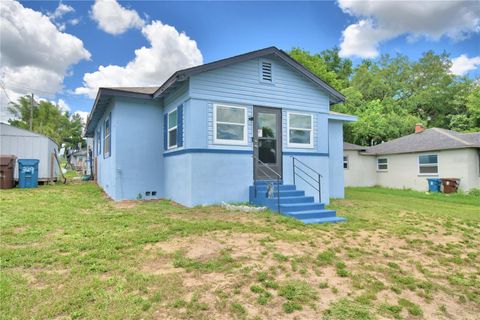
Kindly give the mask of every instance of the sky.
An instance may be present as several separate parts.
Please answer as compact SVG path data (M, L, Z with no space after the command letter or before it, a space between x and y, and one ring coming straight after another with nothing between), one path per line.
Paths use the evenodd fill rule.
M286 50L298 47L314 53L337 46L341 55L358 63L364 59L375 59L384 54L403 54L416 61L427 50L449 53L453 63L451 73L480 78L480 1L403 1L353 0L294 2L258 2L210 1L206 2L136 1L99 0L93 1L28 1L0 0L0 121L8 120L6 105L23 94L34 93L37 98L50 100L63 110L80 114L84 119L92 107L98 87L117 86L159 86L177 70L271 46Z

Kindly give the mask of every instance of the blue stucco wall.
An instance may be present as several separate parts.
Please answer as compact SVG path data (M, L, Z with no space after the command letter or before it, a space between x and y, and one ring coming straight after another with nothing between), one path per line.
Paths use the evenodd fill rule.
M330 198L344 198L344 180L343 157L343 122L336 120L329 120L328 124L329 132L329 163L330 185Z
M106 111L99 122L95 131L97 135L97 130L100 129L101 147L101 153L97 155L97 182L111 198L116 199L116 162L117 154L116 143L118 140L116 136L119 128L117 120L117 110L113 107L116 102L112 101L106 110ZM108 116L111 116L111 148L110 157L105 158L103 150L104 148L104 122Z
M151 101L135 99L117 98L115 101L115 106L116 122L119 129L116 133L116 143L115 144L117 156L116 169L116 199L135 199L139 197L146 199L151 199L162 198L164 194L163 175L163 109L159 101ZM145 192L156 192L155 196L150 193L149 197Z

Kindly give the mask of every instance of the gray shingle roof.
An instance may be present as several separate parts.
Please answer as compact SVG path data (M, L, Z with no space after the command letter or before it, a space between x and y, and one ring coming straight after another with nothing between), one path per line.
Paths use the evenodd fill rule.
M480 148L480 133L459 133L454 131L438 128L430 128L432 129L427 129L421 133L415 133L371 147L366 150L366 154L376 154L380 155L385 154L393 154L419 152L427 151L469 148Z
M110 89L112 90L129 92L136 93L148 94L152 94L160 87L156 86L151 86L149 87L108 87L105 89Z
M350 143L344 142L343 146L343 150L365 150L369 148L358 145Z

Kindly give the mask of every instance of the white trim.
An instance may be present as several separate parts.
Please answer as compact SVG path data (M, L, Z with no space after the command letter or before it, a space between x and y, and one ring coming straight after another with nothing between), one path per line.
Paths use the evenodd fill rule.
M168 150L172 149L177 148L178 140L178 111L178 107L173 109L167 114L167 148ZM176 110L177 114L177 122L175 126L171 128L169 128L170 117L169 119L169 117L171 113L175 112ZM177 140L175 145L170 146L170 131L174 131L172 130L177 130Z
M247 110L247 107L241 106L237 106L226 104L219 104L215 103L213 106L213 144L232 145L248 145L247 137L248 135ZM233 108L238 109L242 109L244 112L244 120L243 124L238 123L226 122L217 122L217 107ZM231 125L243 126L243 140L237 140L217 139L217 123Z
M314 128L313 127L313 114L287 111L287 147L292 148L305 148L312 149L314 148L313 133ZM310 129L291 127L290 126L290 116L291 114L309 116L310 118ZM294 130L309 131L310 135L310 143L306 144L302 143L291 143L290 140L290 129Z
M420 176L438 176L439 174L439 157L437 153L427 153L425 154L418 154L417 157L417 175ZM436 165L434 164L420 164L420 156L436 156L437 158L436 166L437 168L437 172L435 173L421 173L420 171L420 167L432 167Z
M389 169L389 161L387 157L379 157L381 158L377 158L376 165L377 172L387 172ZM382 163L381 165L385 165L388 167L385 169L380 169L379 167L380 163L379 165L379 160L386 160L386 163Z

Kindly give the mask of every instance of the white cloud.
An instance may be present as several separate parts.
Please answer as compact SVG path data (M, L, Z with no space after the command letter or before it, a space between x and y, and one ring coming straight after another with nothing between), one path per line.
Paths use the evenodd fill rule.
M370 58L378 55L378 47L380 43L406 34L409 41L414 41L424 37L431 40L439 40L442 36L446 36L453 40L458 41L465 39L472 33L480 32L480 1L387 1L367 0L363 1L349 0L338 0L338 4L343 11L359 19L356 23L350 25L343 31L340 55L345 56L355 56Z
M464 75L470 71L477 69L480 65L480 56L473 57L468 59L468 55L463 54L458 57L452 59L452 65L450 69L451 73L452 73L456 75Z
M185 33L179 33L174 27L163 24L159 21L153 21L152 23L142 28L142 33L150 43L150 47L145 47L135 50L135 58L125 66L111 65L99 67L98 71L91 73L86 73L83 78L83 87L76 88L75 93L80 94L86 94L91 97L94 98L99 87L126 86L156 86L160 85L172 74L177 70L201 64L203 60L202 54L198 48L196 42L188 37Z
M70 112L71 110L70 106L62 99L59 99L57 103L56 104L61 111L64 112Z
M81 40L69 34L61 32L46 15L28 8L15 1L1 1L0 3L0 37L2 41L0 48L0 53L2 61L0 68L3 83L11 92L17 95L21 95L32 92L40 96L52 96L63 89L63 81L71 66L82 60L90 59L90 53L85 49ZM2 98L2 107L6 100ZM62 12L69 11L62 8Z
M66 5L60 2L58 6L54 12L47 12L47 15L50 19L57 27L59 31L65 31L67 23L63 20L63 16L66 14L75 12L74 8L68 5Z
M91 9L92 18L97 22L99 28L108 33L115 35L121 34L131 28L140 28L144 26L144 22L135 10L127 9L123 7L115 0L96 0Z
M74 8L68 5L66 5L60 2L58 6L54 12L50 13L47 14L49 18L53 19L54 20L60 18L64 15L68 13L71 13L75 11Z
M90 112L82 111L77 111L72 114L78 114L82 120L82 121L85 126L89 113Z

